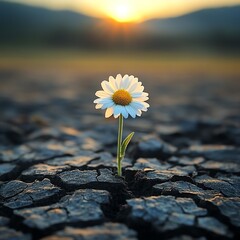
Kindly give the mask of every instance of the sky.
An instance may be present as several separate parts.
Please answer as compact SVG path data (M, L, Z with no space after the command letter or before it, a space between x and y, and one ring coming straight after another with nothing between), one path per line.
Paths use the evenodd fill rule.
M7 0L12 2L16 2L56 9L68 9L80 12L91 16L98 17L109 17L114 19L120 22L141 21L153 18L162 18L178 16L186 13L204 8L227 6L236 5L240 4L240 0Z

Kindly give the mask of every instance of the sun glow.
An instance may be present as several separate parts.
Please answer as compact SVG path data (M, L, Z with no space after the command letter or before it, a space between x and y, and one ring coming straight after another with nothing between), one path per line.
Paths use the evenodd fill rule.
M116 4L116 3L109 7L109 8L107 11L107 15L115 20L119 22L134 22L139 21L139 17L136 12L135 12L133 7L127 2L123 2Z

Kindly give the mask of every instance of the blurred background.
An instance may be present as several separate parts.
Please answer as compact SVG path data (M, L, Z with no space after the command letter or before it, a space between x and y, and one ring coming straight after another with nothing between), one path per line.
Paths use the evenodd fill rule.
M151 105L156 107L189 101L193 101L196 96L209 103L209 98L219 97L226 100L230 96L234 96L234 101L238 98L240 67L240 0L147 0L97 0L9 0L0 2L0 93L2 106L9 106L9 100L16 102L44 102L48 103L50 99L73 99L79 102L88 104L86 109L95 113L92 101L101 81L119 73L135 74L144 84L151 97L150 101ZM9 110L9 117L14 117L13 113ZM189 96L188 100L183 100L183 96Z
M139 1L131 0L110 0L92 1L80 0L76 1L58 0L47 1L17 0L0 1L0 30L1 34L0 41L0 69L6 69L41 67L54 67L77 68L80 72L90 70L100 71L107 75L112 72L134 72L138 73L169 68L187 67L192 68L194 58L198 70L204 70L202 65L207 66L212 70L223 71L222 64L226 64L225 70L235 70L236 65L239 61L240 47L240 0L225 0L215 1L197 0L193 1L181 0L164 1L160 0Z

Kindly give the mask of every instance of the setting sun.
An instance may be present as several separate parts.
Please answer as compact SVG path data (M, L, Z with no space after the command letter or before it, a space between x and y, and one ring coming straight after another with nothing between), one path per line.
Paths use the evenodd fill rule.
M107 13L110 17L119 22L130 22L139 20L139 17L134 12L132 7L126 2L125 3L119 4L113 4L110 8L108 13Z
M134 10L133 6L131 6L129 2L120 2L122 3L117 2L113 2L109 7L107 10L106 14L110 17L119 22L134 22L139 20L139 17Z
M112 12L112 17L116 20L122 22L130 21L128 20L131 19L131 16L129 8L127 5L119 5L121 6L116 6L114 10L116 10Z

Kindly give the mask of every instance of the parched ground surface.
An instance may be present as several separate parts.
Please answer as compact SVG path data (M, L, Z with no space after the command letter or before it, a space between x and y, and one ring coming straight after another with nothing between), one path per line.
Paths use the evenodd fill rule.
M132 131L136 132L123 163L124 178L116 177L115 159L117 132L117 121L113 119L104 120L103 113L94 109L93 101L95 92L106 75L63 74L57 71L52 73L15 71L1 71L0 96L0 143L0 239L24 240L28 239L61 240L79 239L90 240L107 239L116 240L141 239L236 239L240 237L240 119L239 78L235 76L194 74L172 74L172 70L168 69L169 74L139 74L150 95L151 109L140 118L134 120L130 119L125 121L125 135Z

